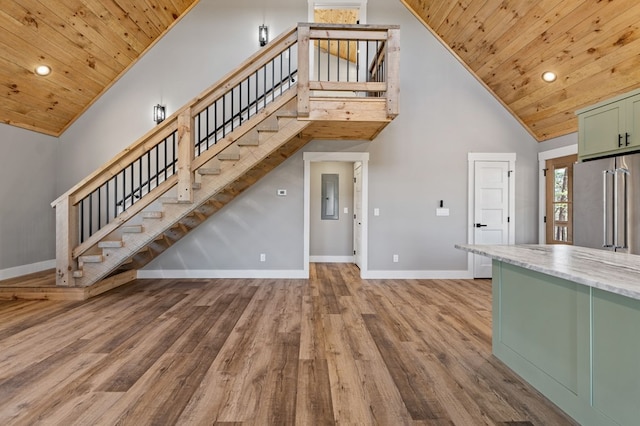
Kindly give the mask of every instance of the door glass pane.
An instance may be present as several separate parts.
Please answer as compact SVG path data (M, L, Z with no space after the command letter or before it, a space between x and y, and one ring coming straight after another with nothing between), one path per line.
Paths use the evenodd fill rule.
M568 219L568 204L566 203L554 203L554 219L557 223L559 221L566 222Z
M554 194L554 201L568 201L568 177L568 167L564 167L560 168L556 168L555 171Z

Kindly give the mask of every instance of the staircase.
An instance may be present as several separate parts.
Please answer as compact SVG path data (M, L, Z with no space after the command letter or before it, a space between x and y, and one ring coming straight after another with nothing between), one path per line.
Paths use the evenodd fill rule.
M397 114L399 46L399 29L395 26L300 24L281 35L211 87L55 201L57 233L56 259L56 285L67 287L85 287L101 285L107 289L135 279L136 272L292 155L312 139L373 139ZM362 52L353 60L352 48Z

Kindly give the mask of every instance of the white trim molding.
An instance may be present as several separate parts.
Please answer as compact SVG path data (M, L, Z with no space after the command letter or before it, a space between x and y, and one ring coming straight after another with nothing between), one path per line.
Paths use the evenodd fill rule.
M539 244L546 244L546 225L544 221L544 217L546 213L546 185L544 173L544 169L546 168L546 161L550 159L563 157L576 154L578 153L578 144L575 144L564 147L545 151L538 153L539 173L539 216L538 225L539 233L538 240Z
M137 275L137 279L220 279L224 278L243 279L308 279L309 275L308 271L302 270L146 270L138 270Z
M354 263L354 256L309 256L309 262L314 263Z
M383 270L371 270L366 273L361 273L361 278L366 279L473 279L473 275L472 271L466 270L452 270L448 271L426 270L391 270L387 271Z
M5 269L0 271L0 280L9 279L29 274L43 271L49 269L55 269L56 265L55 259L49 260Z

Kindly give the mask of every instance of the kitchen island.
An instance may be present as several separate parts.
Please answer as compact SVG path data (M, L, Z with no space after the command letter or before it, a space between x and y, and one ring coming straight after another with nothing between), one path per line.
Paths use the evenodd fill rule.
M519 245L505 246L455 245L460 249L476 254L487 256L493 259L493 354L567 413L583 425L640 425L640 256L565 245Z

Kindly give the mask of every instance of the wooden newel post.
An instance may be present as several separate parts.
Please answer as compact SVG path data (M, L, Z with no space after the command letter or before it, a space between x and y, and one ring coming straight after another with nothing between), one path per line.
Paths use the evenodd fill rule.
M400 73L400 28L389 28L386 46L386 59L387 63L386 70L387 91L386 95L387 101L387 113L389 117L396 117L399 112L399 93L400 87L399 83Z
M178 164L177 173L178 177L177 190L178 203L193 203L193 192L194 174L192 170L192 164L194 157L195 147L193 139L192 125L193 121L190 108L186 108L178 117L178 154L177 158Z
M73 250L78 244L78 223L77 208L73 205L70 197L66 195L53 202L52 205L55 209L56 219L56 285L70 287L75 285L75 280L72 272L76 269L73 257Z
M297 90L298 104L297 106L298 116L304 117L308 117L310 113L310 100L309 102L310 90L309 84L310 76L310 59L309 55L310 35L310 26L301 24L298 27L298 77Z

